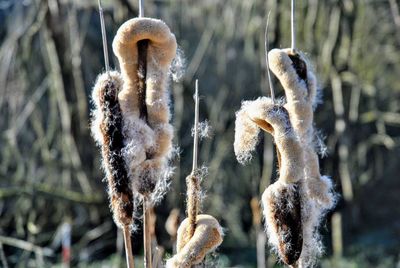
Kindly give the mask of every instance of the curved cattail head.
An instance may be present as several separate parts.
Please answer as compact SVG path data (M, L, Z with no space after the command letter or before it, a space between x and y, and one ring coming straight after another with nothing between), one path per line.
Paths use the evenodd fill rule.
M259 127L273 135L280 160L279 163L279 177L278 181L268 187L263 195L262 200L267 229L269 233L271 244L277 248L280 257L286 264L291 265L295 263L299 258L302 251L303 241L303 234L301 200L300 188L304 178L304 164L302 148L292 128L287 110L282 106L273 104L271 100L267 98L262 98L257 105L251 105L248 111L249 118L256 123Z
M95 109L93 113L93 119L91 127L92 133L101 148L103 158L102 163L105 171L108 184L108 191L115 222L121 227L132 224L133 202L133 197L127 173L121 151L123 147L123 139L122 126L123 120L122 115L118 101L117 95L123 83L119 72L111 72L108 74L101 74L98 78L92 93L92 98L95 105Z
M174 36L165 23L160 20L147 18L134 18L124 23L119 29L113 41L113 50L118 59L124 81L124 85L118 96L124 119L124 132L125 138L124 157L132 183L134 191L142 195L148 196L155 192L161 180L165 180L168 173L168 160L171 154L172 146L173 129L169 122L170 118L169 105L169 94L167 88L170 64L175 56L177 44ZM158 199L159 196L150 199Z
M243 102L242 107L236 114L235 128L234 151L237 159L239 163L244 164L250 161L252 157L252 153L255 149L258 142L258 136L261 129L251 120L250 120L243 108L247 105L248 102Z
M287 101L286 107L289 113L295 131L303 145L304 149L304 155L307 165L305 169L308 195L313 199L320 204L323 208L328 209L332 208L335 202L335 196L333 192L332 184L327 177L322 177L319 170L318 154L314 145L315 130L313 124L313 108L319 101L317 91L316 79L309 64L301 54L293 54L291 49L274 49L269 52L269 64L272 71L278 78L284 89Z
M216 219L209 215L202 215L197 216L196 228L192 237L190 233L190 223L188 219L185 219L181 224L178 230L177 247L177 254L167 261L166 268L188 268L194 265L201 263L204 259L206 255L216 249L223 241L223 232L221 227Z
M147 86L146 99L146 105L151 107L147 107L148 111L149 123L152 124L153 119L158 122L161 121L167 122L169 118L169 110L164 108L167 103L160 106L160 101L165 102L166 83L169 67L176 53L177 46L175 37L170 31L168 27L163 21L149 18L135 18L125 22L119 29L113 41L113 50L118 59L123 77L126 83L119 96L124 113L132 113L139 116L139 97L137 93L139 80L138 63L139 50L138 49L138 43L145 40L148 42L147 55L147 71L146 82ZM153 112L153 108L161 109L162 113Z
M271 133L274 137L275 142L277 146L278 156L280 167L281 180L288 182L296 182L302 178L302 173L304 168L302 148L295 134L290 122L287 110L282 106L278 104L274 104L270 98L262 97L256 100L243 102L240 110L237 114L237 118L235 128L235 140L234 144L236 156L240 162L243 159L242 154L248 154L254 149L257 142L256 130L262 129L267 132ZM255 140L248 146L250 138L249 132L245 130L250 127L251 131L251 139Z

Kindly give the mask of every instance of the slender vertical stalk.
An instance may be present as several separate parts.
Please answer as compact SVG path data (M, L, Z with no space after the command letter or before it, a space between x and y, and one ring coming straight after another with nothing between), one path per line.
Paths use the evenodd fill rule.
M267 22L265 32L265 46L266 60L266 64L268 79L270 89L270 93L272 101L275 103L275 94L271 76L269 67L268 48L269 41L268 36L268 30L270 14L270 10L267 17Z
M194 95L195 101L195 113L194 130L194 134L193 153L193 161L192 172L196 172L195 171L198 167L197 163L198 161L198 135L199 115L199 105L198 86L198 79L196 79L195 84L195 97Z
M144 242L144 267L148 268L152 268L152 256L151 239L151 235L150 231L151 225L151 215L147 196L143 196L143 215L144 213L143 222Z
M293 53L295 53L296 49L296 32L295 25L296 27L295 14L295 0L291 0L291 48Z
M101 27L102 38L103 46L104 59L105 63L105 68L108 75L110 70L109 63L108 53L107 40L105 28L104 17L103 10L101 4L101 0L98 0L99 11Z
M139 17L144 17L144 0L139 0Z
M129 228L129 226L124 226L123 231L124 240L126 257L127 267L130 268L134 268L134 259L132 254L131 239L131 234Z
M186 178L187 186L187 211L189 223L189 236L190 238L194 235L197 224L197 216L199 212L200 192L200 184L199 175L197 171L198 167L198 151L199 113L199 106L198 85L198 81L196 78L195 87L195 93L194 97L195 105L194 132L193 155L193 165L191 174Z

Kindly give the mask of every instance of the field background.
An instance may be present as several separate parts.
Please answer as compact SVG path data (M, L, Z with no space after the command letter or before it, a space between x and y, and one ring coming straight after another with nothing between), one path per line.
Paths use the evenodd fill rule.
M104 70L99 19L96 0L0 0L0 266L19 267L49 267L61 262L61 238L66 226L71 226L72 267L119 267L124 265L121 236L112 221L100 167L100 154L90 135L89 126L91 104L89 97L97 75ZM321 161L321 173L331 175L341 196L336 208L322 224L326 253L320 267L400 267L400 20L398 0L346 0L340 1L299 0L296 8L298 46L313 63L323 94L323 103L316 109L316 124L327 146L326 156ZM284 48L290 46L290 1L232 0L146 0L145 16L162 18L176 35L185 66L180 81L170 83L175 141L181 155L174 160L175 170L170 191L157 209L157 241L171 254L172 244L163 224L173 208L179 208L184 218L185 192L185 178L191 169L194 79L200 79L200 119L208 120L213 130L211 138L201 141L199 160L208 167L209 175L202 185L207 194L203 211L216 217L226 229L226 237L218 252L208 261L219 267L257 267L256 241L262 244L264 237L258 225L254 223L250 202L253 197L257 198L276 176L273 144L270 136L261 137L257 153L251 164L245 167L238 164L233 153L234 120L241 101L268 94L265 63L264 34L267 12L271 11L269 34L270 48ZM137 16L137 2L129 0L103 1L109 47L118 28L125 20ZM138 260L142 251L140 229L134 239L134 250ZM273 267L275 259L266 249L266 266ZM118 69L118 64L110 49L111 66ZM275 78L278 97L283 94Z

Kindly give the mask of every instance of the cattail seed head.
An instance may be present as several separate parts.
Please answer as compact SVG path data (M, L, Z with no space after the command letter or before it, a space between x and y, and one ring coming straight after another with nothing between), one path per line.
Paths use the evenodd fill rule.
M300 183L288 184L278 181L267 188L262 197L262 201L266 223L267 233L269 234L270 242L277 250L280 258L286 265L294 265L300 257L303 245L303 235L302 216L300 188Z
M213 216L202 214L204 215L197 215L196 228L192 237L190 234L190 223L187 217L181 224L178 230L177 247L177 254L167 261L166 268L188 268L202 262L207 254L214 250L222 243L223 237L223 231L217 220Z
M166 192L156 188L159 186L166 186L169 172L169 159L171 155L172 147L173 129L169 122L170 118L168 85L170 64L175 56L177 47L175 37L170 31L167 25L160 20L147 18L134 18L124 23L119 29L113 41L113 50L118 59L124 81L124 85L118 96L124 120L124 130L125 138L124 157L134 192L140 195L148 196L153 204ZM139 59L144 59L138 54L143 52L143 45L145 41L146 45L144 62L139 65Z
M313 114L314 104L318 102L317 97L318 96L315 76L311 70L310 65L300 53L293 54L290 49L274 49L269 52L270 67L272 71L279 79L285 91L287 102L285 106L288 111L295 130L300 140L304 145L304 156L307 163L305 170L305 178L307 182L306 190L312 199L325 209L332 209L336 198L333 192L332 183L327 179L322 177L319 170L319 166L318 155L314 143L316 132L313 125Z
M108 74L101 74L98 78L92 93L92 98L95 105L95 109L91 129L93 135L101 148L103 158L102 163L105 171L108 184L108 192L115 221L119 227L132 225L133 201L133 197L127 172L121 151L124 145L123 126L122 128L123 120L122 115L118 101L117 95L123 83L119 72L111 72Z

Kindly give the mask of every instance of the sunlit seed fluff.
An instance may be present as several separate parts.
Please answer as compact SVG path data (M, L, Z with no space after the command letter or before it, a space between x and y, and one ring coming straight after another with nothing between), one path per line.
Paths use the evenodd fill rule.
M320 176L318 156L314 143L316 132L313 126L313 109L318 97L316 79L311 69L310 65L301 54L292 54L291 49L274 49L269 52L269 64L272 71L279 79L285 91L287 102L285 106L289 112L292 124L304 147L304 155L307 165L305 171L305 176L307 183L306 189L312 199L313 199L324 209L328 209L332 208L335 202L335 197L330 180Z
M302 251L303 241L302 210L302 201L301 188L304 181L304 166L303 151L298 139L294 132L290 122L288 113L284 107L274 104L270 98L263 97L251 102L247 102L243 104L241 110L249 120L253 122L260 128L272 134L275 142L280 160L279 175L278 181L268 187L263 195L262 200L263 210L266 221L266 225L270 243L279 254L280 259L288 265L292 265L297 262Z
M111 203L111 206L115 222L120 227L127 226L132 224L132 215L134 206L132 193L127 173L122 154L123 142L124 140L122 127L123 121L122 115L118 101L117 95L123 83L120 74L114 71L108 74L104 73L99 76L92 92L92 99L95 105L95 109L93 115L91 128L92 134L101 148L103 158L102 163L105 171L108 184L108 192Z
M113 41L113 50L118 59L124 81L124 85L118 96L124 119L125 146L123 150L125 160L134 191L149 196L156 190L157 185L167 185L167 183L158 181L168 179L165 175L169 173L168 161L171 155L172 147L173 130L169 122L170 118L168 85L170 65L176 53L176 40L166 24L160 20L147 18L136 18L127 21L120 27ZM148 40L146 74L146 89L144 102L147 112L147 118L141 118L140 109L143 105L139 97L138 43L142 40ZM158 191L155 197L157 200L162 193Z
M295 130L302 144L304 152L305 165L304 174L306 183L303 189L302 209L303 235L303 249L298 263L299 267L311 267L315 264L317 257L321 255L323 250L322 244L319 233L319 225L325 215L334 205L336 201L336 196L334 192L332 182L329 177L320 175L317 149L315 146L315 136L318 134L313 125L313 112L316 103L320 102L316 84L316 79L309 64L301 54L292 55L290 49L279 50L275 49L269 52L269 60L270 68L280 81L285 91L287 102L285 106L288 111Z
M167 260L166 267L169 268L189 268L194 265L201 263L207 254L213 251L222 243L223 231L217 220L213 217L209 215L197 215L196 229L192 237L190 234L190 223L187 217L181 224L178 230L177 241L177 254Z

